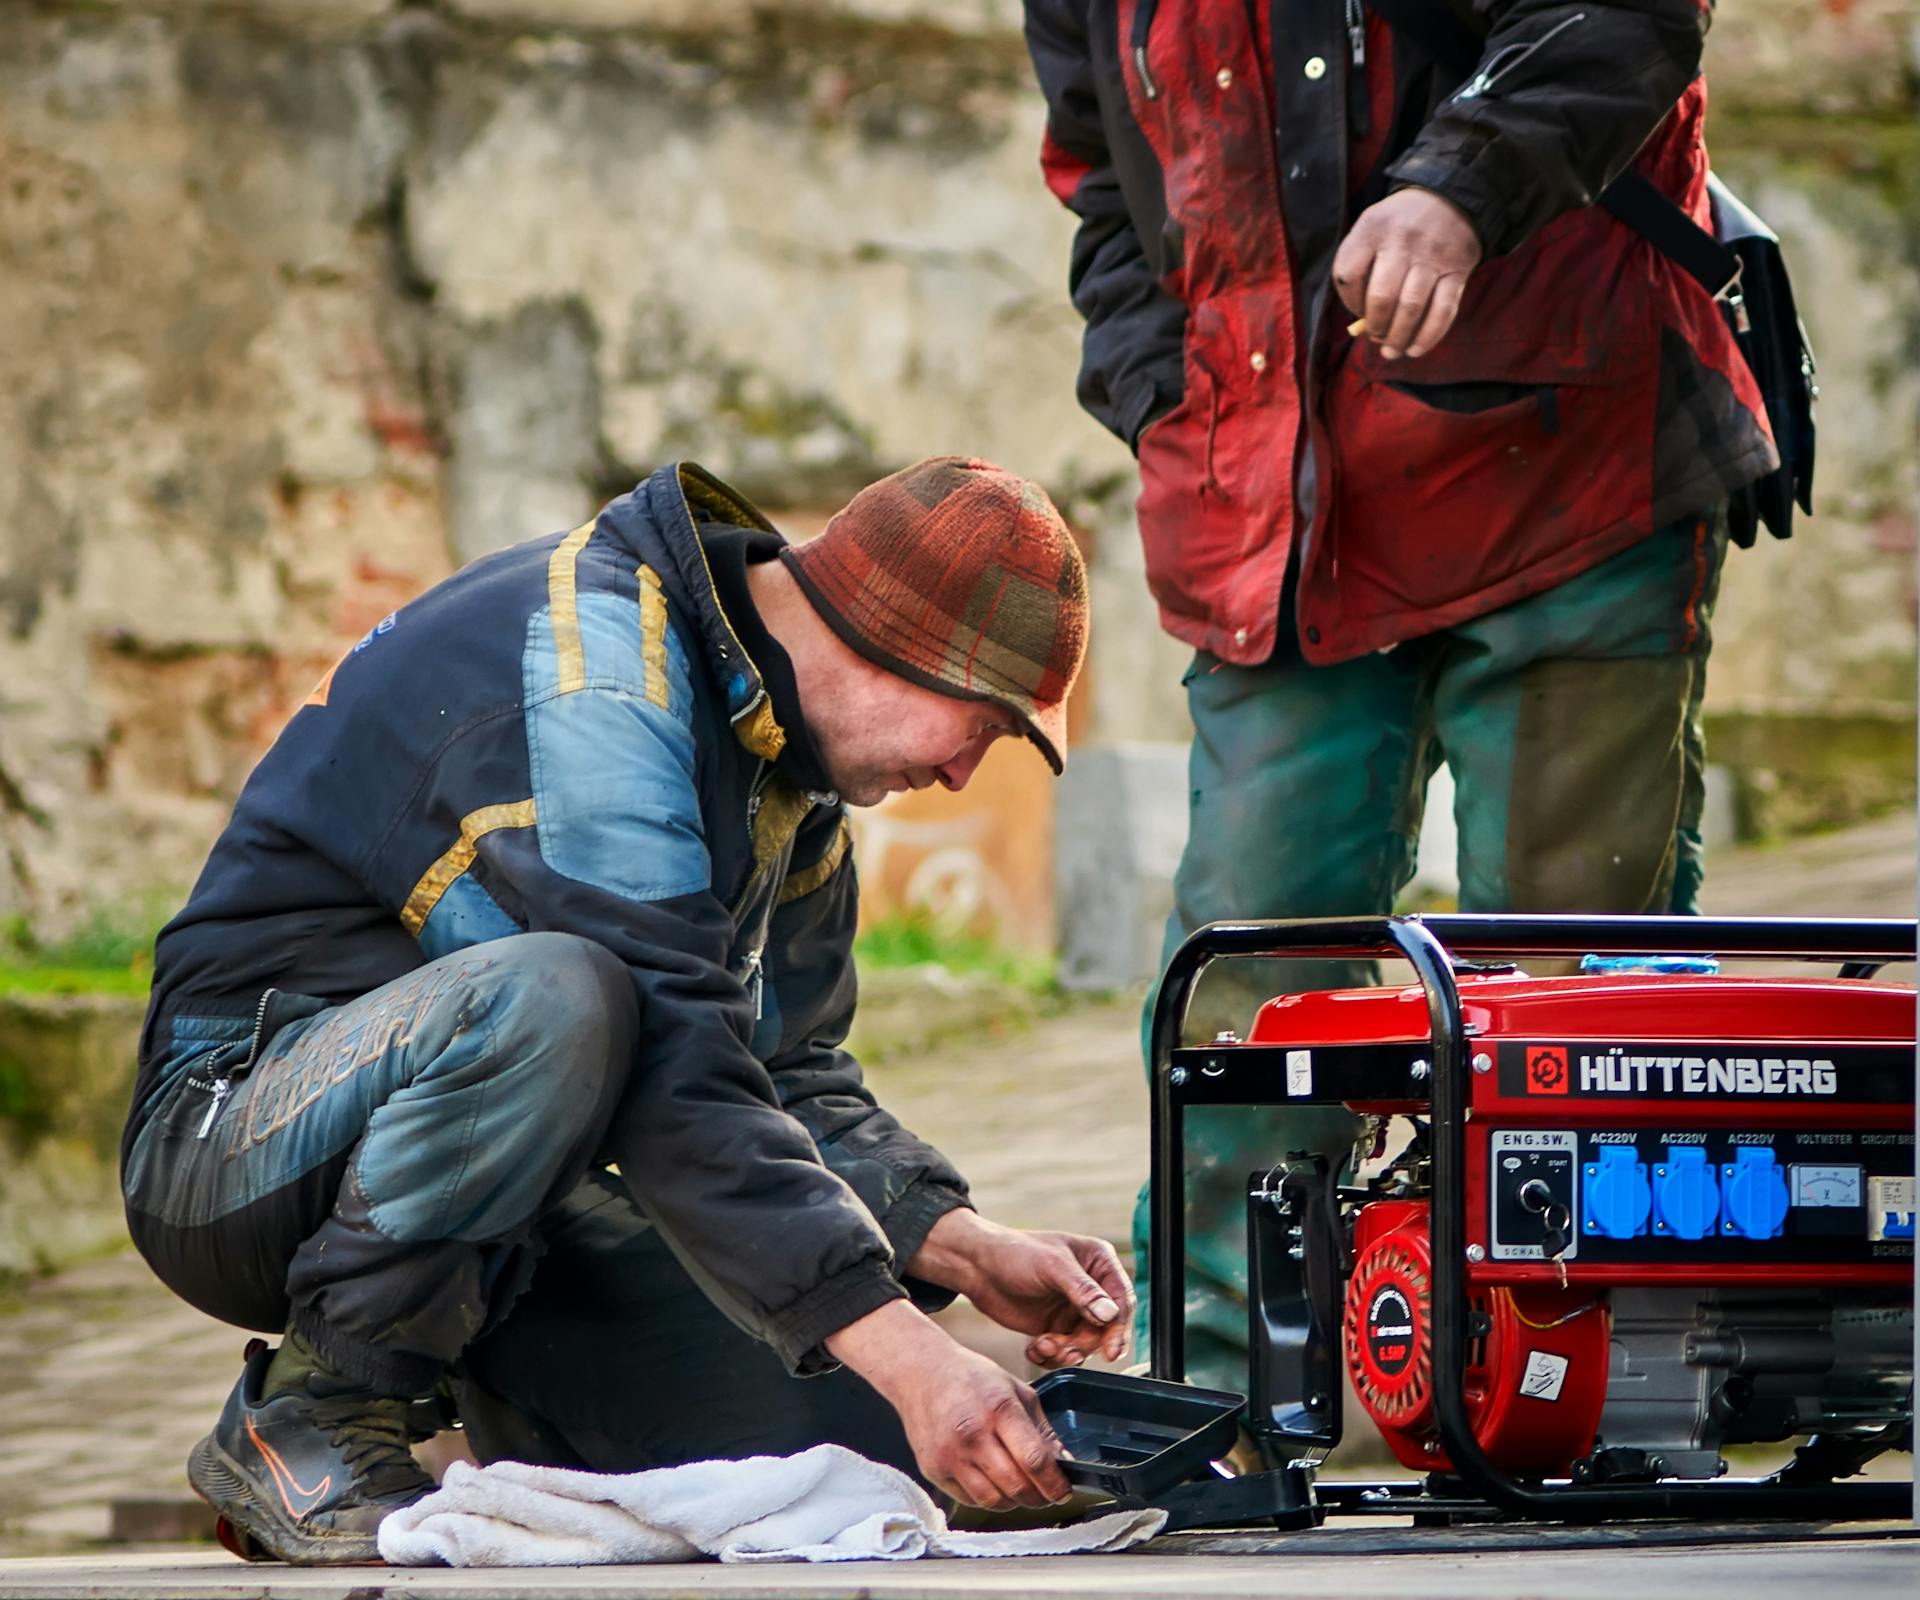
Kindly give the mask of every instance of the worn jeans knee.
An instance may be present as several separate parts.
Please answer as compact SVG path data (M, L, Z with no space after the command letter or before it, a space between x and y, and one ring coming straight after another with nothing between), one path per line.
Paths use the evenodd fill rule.
M269 1329L290 1318L344 1371L399 1392L418 1392L524 1284L542 1214L564 1196L596 1157L632 1065L639 1027L630 973L603 947L572 936L544 933L509 937L447 955L351 1002L304 1010L270 1036L220 1105L185 1077L142 1134L127 1200L137 1242L166 1282L214 1316Z
M370 1117L351 1172L372 1223L393 1240L489 1241L524 1223L567 1189L597 1152L631 1066L637 1039L637 1004L630 975L614 955L591 941L567 934L535 932L473 948L474 972L446 1001L457 1013L434 1049Z

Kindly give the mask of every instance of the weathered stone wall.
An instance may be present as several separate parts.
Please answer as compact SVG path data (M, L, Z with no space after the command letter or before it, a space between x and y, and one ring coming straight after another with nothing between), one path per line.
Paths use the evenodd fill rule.
M1071 401L1079 325L1063 294L1069 221L1037 182L1039 112L1010 0L440 0L260 0L231 4L0 0L0 917L24 913L52 931L93 907L185 885L257 750L340 649L405 598L474 554L571 521L661 459L690 454L780 506L814 513L875 473L932 450L979 451L1046 480L1094 537L1097 618L1087 731L1096 738L1180 737L1179 651L1155 632L1128 520L1130 461ZM1913 44L1896 0L1750 0L1723 13L1712 47L1716 155L1786 233L1824 372L1820 514L1803 540L1737 560L1723 611L1717 701L1912 700L1914 487Z
M140 998L121 995L41 995L0 996L0 1284L124 1242L126 1236L118 1183L118 1150L133 1055L144 1006Z

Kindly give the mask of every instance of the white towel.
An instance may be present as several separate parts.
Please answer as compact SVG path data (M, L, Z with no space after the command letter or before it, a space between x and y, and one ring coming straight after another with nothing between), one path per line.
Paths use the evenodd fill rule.
M483 1468L455 1460L439 1490L383 1519L377 1536L382 1557L391 1564L465 1567L574 1565L683 1561L714 1555L724 1562L809 1561L1077 1553L1118 1551L1152 1537L1166 1521L1165 1511L1122 1511L1070 1526L1008 1532L954 1532L929 1496L905 1474L836 1445L822 1445L793 1456L710 1461L617 1476L503 1461Z

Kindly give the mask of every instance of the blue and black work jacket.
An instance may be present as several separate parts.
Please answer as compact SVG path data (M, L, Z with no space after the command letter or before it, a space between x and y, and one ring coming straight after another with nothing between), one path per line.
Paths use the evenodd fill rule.
M823 1338L905 1291L897 1277L940 1215L968 1201L960 1174L876 1105L843 1042L856 1004L851 948L858 894L839 797L794 785L778 762L789 734L720 599L701 523L775 532L749 503L695 465L662 468L575 531L522 544L477 561L378 624L319 684L254 770L185 908L160 935L128 1141L165 1087L241 1014L268 1033L288 1009L346 1002L447 953L523 931L559 930L595 940L626 962L639 996L640 1058L621 1108L617 1158L638 1200L721 1308L801 1372L823 1366Z

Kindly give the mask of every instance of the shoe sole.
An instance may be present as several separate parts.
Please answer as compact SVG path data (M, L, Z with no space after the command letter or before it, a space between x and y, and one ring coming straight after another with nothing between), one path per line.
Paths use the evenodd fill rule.
M312 1531L300 1529L259 1493L242 1470L210 1434L196 1446L188 1458L187 1475L192 1489L229 1523L241 1540L266 1552L265 1558L300 1565L382 1564L376 1535L341 1531ZM263 1557L242 1555L245 1560Z

